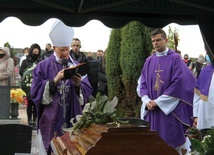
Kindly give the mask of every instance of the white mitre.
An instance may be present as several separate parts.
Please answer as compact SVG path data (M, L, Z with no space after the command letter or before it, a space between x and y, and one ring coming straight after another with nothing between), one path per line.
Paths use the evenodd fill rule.
M53 24L50 31L49 36L52 42L53 47L54 46L58 46L62 47L67 46L71 46L71 43L74 35L74 31L73 28L66 25L61 21L60 20L56 20Z

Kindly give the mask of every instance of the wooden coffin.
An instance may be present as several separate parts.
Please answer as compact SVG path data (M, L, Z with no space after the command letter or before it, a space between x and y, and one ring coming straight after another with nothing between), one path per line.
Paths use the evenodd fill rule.
M91 148L87 151L86 155L178 155L178 154L175 150L175 149L169 146L159 137L157 132L151 131L150 132L148 127L121 127L119 128L109 128L108 132L104 132L101 134L102 138L98 140L95 146Z
M140 125L127 124L121 126L109 125L105 125L106 131L100 132L100 136L94 144L88 147L86 146L81 147L82 144L76 141L72 141L68 133L60 137L55 137L52 141L52 145L51 145L55 155L112 155L178 155L174 148L169 146L159 137L157 132L153 131L150 131L148 126ZM81 141L87 139L87 137L83 140L81 136Z

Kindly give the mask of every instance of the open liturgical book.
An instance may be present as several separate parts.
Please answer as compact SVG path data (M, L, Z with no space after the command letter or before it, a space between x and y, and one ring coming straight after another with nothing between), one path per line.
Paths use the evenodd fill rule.
M66 79L70 79L72 76L77 74L78 73L82 76L86 75L87 73L87 69L88 71L87 66L85 63L80 63L75 66L70 66L70 67L65 69L64 72L64 78Z

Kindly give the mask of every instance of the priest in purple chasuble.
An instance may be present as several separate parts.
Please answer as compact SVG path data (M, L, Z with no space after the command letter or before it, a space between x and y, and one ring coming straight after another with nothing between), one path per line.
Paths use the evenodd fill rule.
M62 22L57 19L53 25L49 35L53 45L54 54L47 59L38 63L36 67L33 72L33 81L31 89L31 96L37 108L38 112L38 123L37 125L38 129L39 151L41 155L47 154L51 154L50 142L56 132L58 137L64 133L63 129L71 127L71 119L76 117L76 115L82 114L82 110L81 105L83 105L89 101L89 97L93 91L91 86L88 80L87 75L81 76L80 74L72 76L71 79L64 79L64 68L77 65L77 64L69 55L71 42L73 37L74 32L72 28L67 26Z
M194 125L199 131L202 140L206 134L207 130L211 129L212 126L214 126L214 66L211 64L206 67L202 69L198 78L196 86L194 92L193 109Z
M181 150L181 146L184 149L186 141L185 133L190 126L192 126L193 122L191 118L193 115L192 109L194 88L196 83L196 80L190 71L180 57L180 55L171 50L167 48L167 41L166 33L161 29L157 29L151 33L151 37L153 46L156 52L152 56L148 57L143 67L140 77L138 81L137 92L140 97L142 101L141 114L141 118L150 122L151 130L156 130L161 138L169 145L176 149L180 154Z

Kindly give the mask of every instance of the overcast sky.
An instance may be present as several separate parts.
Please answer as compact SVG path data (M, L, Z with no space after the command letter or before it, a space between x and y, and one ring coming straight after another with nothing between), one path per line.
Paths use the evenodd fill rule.
M28 26L23 24L18 18L13 17L9 17L0 23L0 35L1 37L0 42L0 46L3 46L5 42L9 42L11 46L15 48L19 48L30 47L30 45L34 43L38 43L43 50L45 48L45 44L51 42L48 35L50 28L52 24L56 19L50 19L40 26ZM107 27L99 21L95 20L92 20L82 27L73 27L75 32L74 36L80 39L82 43L82 51L90 51L95 52L99 49L105 50L107 47L109 39L111 29ZM170 24L174 31L175 26L178 29L180 40L178 48L182 53L182 55L188 54L192 57L198 57L199 54L205 54L204 45L201 36L199 28L197 25L191 26L182 26L175 24ZM163 29L168 33L168 25Z
M175 27L178 31L180 40L178 44L178 50L180 50L182 54L182 55L187 54L192 57L198 57L200 53L205 55L206 53L204 48L204 44L199 27L200 26L196 25L183 26L173 23L164 28L167 34L168 32L169 26L171 26L173 31L174 29L175 31Z
M3 46L5 42L9 42L11 46L15 47L16 48L21 48L28 47L32 44L34 43L38 43L41 47L43 49L45 48L45 44L47 43L51 43L50 39L49 38L49 31L51 27L52 23L57 19L50 19L48 20L40 26L28 26L23 24L18 18L10 17L9 17L0 23L0 35L1 37L0 42L0 46ZM111 29L107 27L101 22L96 20L92 20L84 26L82 27L73 27L75 32L74 37L78 38L81 40L82 46L82 51L90 51L95 52L99 49L105 50L107 48L107 44L109 39Z

